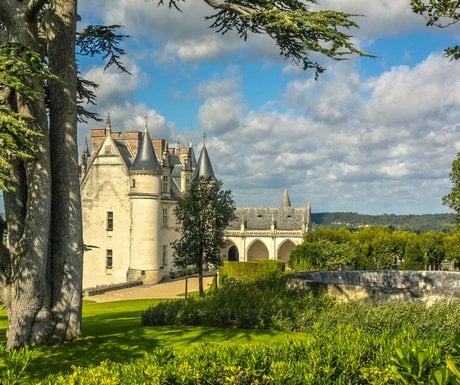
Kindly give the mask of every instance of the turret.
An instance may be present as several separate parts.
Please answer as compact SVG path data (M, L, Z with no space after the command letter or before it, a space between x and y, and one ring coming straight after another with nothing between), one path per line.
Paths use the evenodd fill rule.
M217 180L214 173L208 153L206 148L206 144L203 142L202 149L198 160L196 168L193 175L193 180L199 180L201 177L215 181Z
M160 239L161 185L162 168L156 157L148 130L146 125L136 157L129 170L130 186L129 194L131 211L130 258L130 267L128 273L128 281L141 280L145 283L155 283L159 281L160 275Z
M287 189L288 188L285 188L282 198L281 207L291 207L291 204Z
M185 193L188 189L193 173L193 164L194 154L193 150L190 146L187 148L188 147L184 147L180 150L186 152L184 157L183 158L183 163L181 173L181 194Z
M85 136L85 141L81 157L81 170L80 168L81 177L82 177L86 174L88 167L88 162L91 155L89 151L88 145L88 141L86 137Z
M170 177L171 171L169 158L169 154L168 143L166 142L163 149L162 160L162 195L169 199L170 196Z

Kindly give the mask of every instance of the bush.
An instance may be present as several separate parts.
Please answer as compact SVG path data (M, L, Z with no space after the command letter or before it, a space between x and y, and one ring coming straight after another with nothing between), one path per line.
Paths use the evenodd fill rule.
M229 281L221 289L211 292L202 298L196 297L185 300L177 300L161 303L146 310L142 316L142 324L147 325L185 325L242 328L275 329L285 331L311 332L316 324L322 331L336 328L341 324L351 324L373 335L385 333L391 336L395 336L409 325L420 339L430 339L435 337L445 341L460 333L460 300L438 301L430 305L421 301L363 302L351 302L345 303L337 302L326 296L316 297L307 291L288 289L283 278L268 278L256 281Z
M332 303L331 299L325 297L316 298L310 293L287 289L284 278L267 278L262 280L252 281L235 281L231 285L229 281L221 289L212 292L201 298L196 297L185 300L178 300L160 303L159 305L148 308L142 315L142 324L147 325L190 325L222 327L249 328L267 329L272 328L283 330L296 330L301 329L300 322L305 313L318 313L321 309Z
M4 346L0 344L0 355L2 363L0 373L0 384L8 385L12 385L20 383L26 370L29 366L34 356L34 352L27 347L15 350L6 351Z
M106 361L97 366L86 368L74 367L72 374L50 377L43 383L52 384L174 384L275 384L279 385L302 384L322 385L369 384L379 385L388 384L430 384L428 376L431 367L435 367L443 353L434 339L423 344L423 352L432 351L436 356L425 361L429 368L416 377L417 382L405 382L400 380L408 378L406 374L415 363L410 355L410 366L406 365L406 359L398 361L392 359L393 354L402 343L404 338L413 338L412 334L390 339L385 336L370 335L358 328L348 325L342 325L336 329L313 334L307 338L300 340L288 340L282 344L225 346L219 345L202 345L194 348L192 352L179 354L170 349L160 349L130 363L111 363ZM450 362L449 367L458 366L458 357L449 356Z
M219 269L220 283L225 284L226 280L231 279L250 281L267 278L274 277L274 278L283 276L285 269L285 262L276 260L257 260L259 261L241 262L225 262Z

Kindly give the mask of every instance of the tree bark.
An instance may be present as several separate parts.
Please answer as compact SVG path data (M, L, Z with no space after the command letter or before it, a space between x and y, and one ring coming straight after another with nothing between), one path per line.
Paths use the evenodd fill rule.
M58 343L80 336L82 262L81 217L79 186L77 167L76 116L76 80L75 47L76 0L57 0L48 11L47 48L40 45L37 12L47 2L42 0L32 1L2 1L0 19L6 27L5 35L8 41L21 43L36 52L43 52L48 49L49 66L64 82L51 85L49 114L51 134L48 129L48 118L44 96L33 102L27 101L18 94L6 101L14 111L33 117L31 128L42 135L36 137L38 150L33 159L23 162L18 160L11 171L11 179L15 189L4 193L5 206L10 243L9 256L2 257L0 297L8 312L7 348L11 349L27 345L33 346L51 342ZM30 85L39 91L43 91L44 84L32 80ZM50 136L53 140L50 149Z
M57 343L74 339L80 336L81 317L82 269L83 251L80 188L78 173L76 91L77 74L75 52L76 16L77 0L55 0L53 6L53 11L50 16L48 57L51 71L62 79L65 84L51 84L50 89L50 136L52 177L52 220L51 247L51 308L55 325L50 337L50 342Z

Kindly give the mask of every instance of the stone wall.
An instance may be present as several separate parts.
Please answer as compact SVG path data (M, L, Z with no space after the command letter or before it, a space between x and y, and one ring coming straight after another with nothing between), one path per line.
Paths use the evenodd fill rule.
M428 299L460 297L460 272L430 271L409 271L382 270L378 271L324 271L297 273L288 276L288 286L310 290L316 293L325 293L345 299L402 299L419 298Z

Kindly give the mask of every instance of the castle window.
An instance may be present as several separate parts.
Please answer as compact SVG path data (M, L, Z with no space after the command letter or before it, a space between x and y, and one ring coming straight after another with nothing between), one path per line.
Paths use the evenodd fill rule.
M168 187L168 176L163 176L162 179L162 193L166 193L170 192L168 190L169 185Z
M131 183L131 187L134 188L136 187L136 183L135 179L132 179Z
M113 215L113 211L109 211L107 212L106 229L108 231L113 231L113 219L114 219Z
M112 151L111 148L111 146L110 145L106 145L104 149L105 153L105 155L110 155Z
M106 269L112 269L113 267L113 250L111 249L107 249L106 252Z
M163 218L162 222L163 226L163 228L167 228L168 226L168 209L163 209L162 211L163 217L161 218Z
M163 245L162 248L162 261L161 268L164 268L167 264L167 245Z

